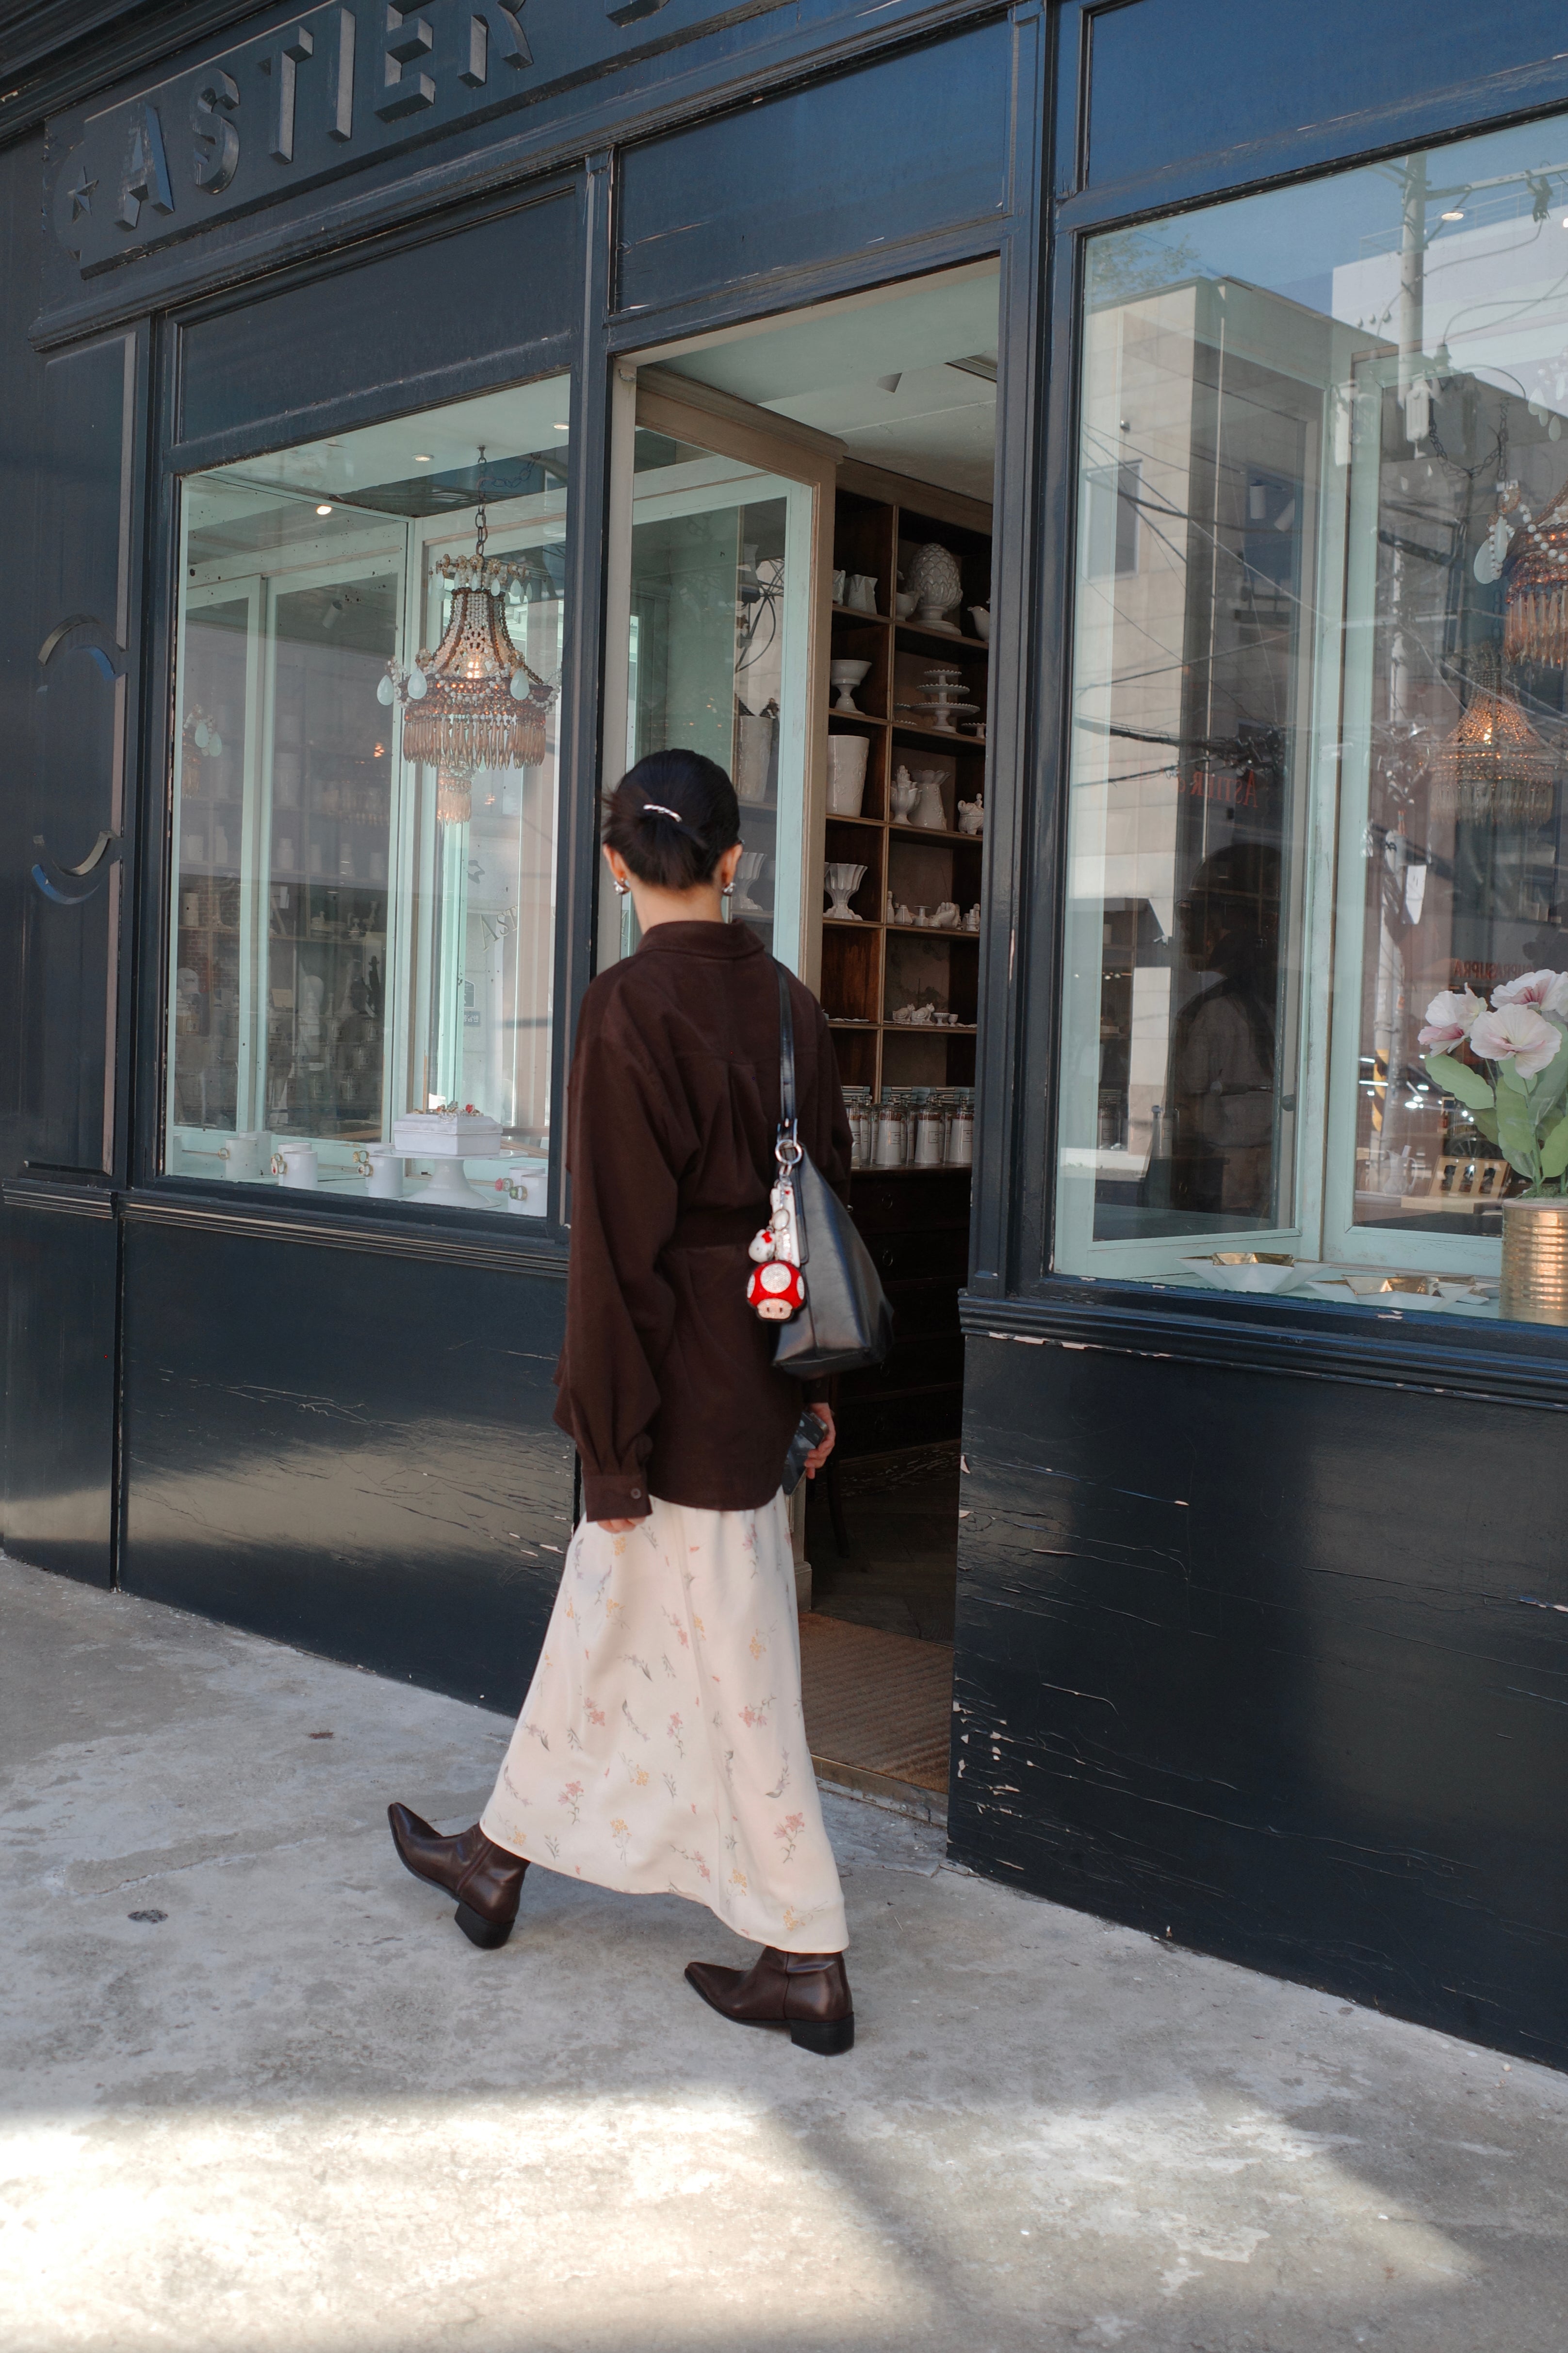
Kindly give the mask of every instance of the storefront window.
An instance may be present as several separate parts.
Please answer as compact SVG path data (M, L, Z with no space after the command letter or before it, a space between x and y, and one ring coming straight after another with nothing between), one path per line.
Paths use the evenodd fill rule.
M1510 132L1090 241L1085 293L1057 1266L1062 1271L1363 1297L1397 1276L1404 1305L1495 1315L1503 1195L1525 1184L1500 1144L1427 1067L1427 1007L1443 993L1542 995L1568 966L1568 899L1562 878L1568 695L1568 124Z
M170 1172L542 1216L549 1138L557 776L556 702L564 616L568 384L557 378L193 476L184 484L166 1157ZM462 702L463 683L489 675L486 717ZM482 525L482 580L472 569Z

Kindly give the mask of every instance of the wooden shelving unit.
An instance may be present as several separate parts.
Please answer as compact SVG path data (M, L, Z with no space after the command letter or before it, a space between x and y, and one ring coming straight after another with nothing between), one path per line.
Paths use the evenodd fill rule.
M974 632L968 607L990 603L991 514L987 505L851 462L840 469L835 514L834 569L877 578L876 615L836 604L832 616L831 659L868 661L868 673L854 692L857 714L829 710L829 735L858 734L868 742L865 790L859 816L826 818L826 863L863 864L868 871L849 903L858 922L823 918L820 993L833 1029L842 1081L872 1087L972 1085L974 1079L979 940L976 933L890 922L889 904L934 910L946 901L966 913L980 901L984 839L957 828L958 802L978 799L985 787L987 749L982 736L922 726L910 712L924 671L935 662L957 670L983 724L988 703L988 649ZM964 588L955 634L896 618L896 580L921 543L939 540L959 561ZM936 772L948 824L941 829L893 819L890 788L900 765L915 776ZM956 1028L910 1027L891 1018L903 1007L928 1002L960 1016Z

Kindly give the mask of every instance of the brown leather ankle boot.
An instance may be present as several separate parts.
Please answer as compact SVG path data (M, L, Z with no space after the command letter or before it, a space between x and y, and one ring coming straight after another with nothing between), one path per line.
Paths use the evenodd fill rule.
M853 2005L842 1954L805 1955L765 1947L749 1971L694 1961L684 1970L687 1980L712 2008L732 2021L755 2026L787 2026L793 2043L825 2056L849 2052L854 2042Z
M453 1894L458 1900L457 1923L472 1943L487 1950L500 1947L508 1940L518 1911L527 1862L488 1840L477 1823L456 1836L445 1836L405 1805L394 1802L387 1810L396 1853L412 1874Z

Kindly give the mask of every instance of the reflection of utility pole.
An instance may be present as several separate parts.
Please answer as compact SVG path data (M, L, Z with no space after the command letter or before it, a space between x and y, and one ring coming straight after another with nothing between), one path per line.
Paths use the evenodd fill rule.
M1373 1024L1375 1075L1382 1103L1374 1102L1373 1168L1380 1174L1399 1145L1408 1010L1403 895L1406 845L1402 822L1385 835L1384 871L1379 875L1379 943ZM1425 356L1425 264L1428 190L1426 153L1406 157L1402 170L1402 227L1399 280L1398 392L1406 438L1419 444L1430 433L1433 388ZM1388 723L1391 731L1409 722L1413 670L1405 626L1410 587L1408 556L1397 540L1390 556Z
M1399 391L1402 403L1408 408L1410 390L1424 375L1424 276L1426 237L1427 173L1425 153L1407 158L1403 168L1402 229L1399 287ZM1412 439L1426 437L1411 432Z

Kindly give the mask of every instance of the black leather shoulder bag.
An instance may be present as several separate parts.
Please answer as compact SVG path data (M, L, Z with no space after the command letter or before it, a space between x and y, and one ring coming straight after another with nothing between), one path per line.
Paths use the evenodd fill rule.
M781 1120L775 1155L781 1175L794 1188L799 1262L805 1279L805 1303L794 1317L779 1327L773 1363L778 1369L800 1379L859 1369L882 1363L892 1345L892 1314L873 1261L848 1212L799 1144L792 1008L787 974L779 967L781 1047Z

